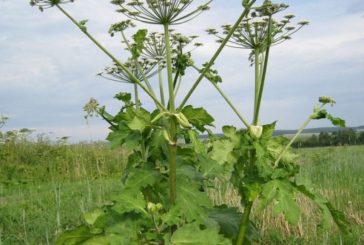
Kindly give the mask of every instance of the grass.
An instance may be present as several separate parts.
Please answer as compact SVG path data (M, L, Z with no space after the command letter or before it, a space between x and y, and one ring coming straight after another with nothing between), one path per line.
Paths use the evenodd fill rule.
M123 151L109 149L105 144L81 144L77 145L51 144L47 142L39 142L35 144L24 142L17 145L0 145L0 245L27 244L53 244L55 238L59 232L80 224L83 213L108 201L111 196L119 191L121 173L128 155ZM330 230L321 229L318 225L318 210L306 199L298 196L298 201L303 210L300 222L297 226L289 226L282 217L275 217L269 207L265 212L252 211L262 232L262 244L364 244L364 146L352 146L350 147L338 147L307 149L298 150L302 166L301 174L311 180L316 189L326 196L337 208L345 212L352 223L353 236L349 237L344 237L334 228ZM223 184L219 183L211 193L211 197L215 203L226 203L236 206L240 202L234 190Z
M342 236L335 227L329 230L324 229L320 227L320 212L308 199L301 196L296 197L302 210L301 218L297 226L289 225L282 216L275 217L270 207L262 212L258 212L255 208L252 213L261 232L262 238L261 244L322 244L327 245L342 244L355 245L364 244L364 146L343 146L341 147L309 148L297 150L297 152L300 156L301 170L300 175L311 181L316 190L325 196L333 204L335 208L344 212L351 222L352 236ZM215 190L212 191L211 195L215 203L222 204L227 204L231 206L240 206L240 200L235 192L232 188L221 183L217 183Z
M122 150L111 150L105 143L96 143L90 144L82 143L74 145L68 145L64 143L53 143L46 139L39 139L36 143L25 140L18 143L11 142L0 146L0 182L5 184L44 183L52 182L75 181L80 181L88 179L94 179L106 177L120 176L128 154Z
M301 175L310 180L317 191L321 193L330 200L334 207L344 212L351 222L353 235L348 237L344 237L334 228L328 231L320 228L318 218L319 212L308 200L302 197L298 197L299 203L303 210L300 223L295 227L291 228L283 221L281 217L275 218L269 210L263 214L255 214L259 220L259 224L263 229L263 233L267 238L268 241L276 241L276 243L270 242L269 244L354 244L364 244L364 146L354 146L344 147L334 147L299 150L302 161ZM278 235L281 231L285 234L284 238Z

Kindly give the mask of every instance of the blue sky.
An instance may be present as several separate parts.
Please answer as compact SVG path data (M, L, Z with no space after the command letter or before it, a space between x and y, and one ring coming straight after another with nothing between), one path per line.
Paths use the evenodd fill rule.
M95 75L111 62L96 48L56 9L47 10L42 13L28 5L27 1L19 0L0 0L0 115L6 115L11 118L5 129L34 128L40 133L53 132L56 137L72 136L73 141L104 139L107 134L107 125L99 119L92 120L87 124L83 117L83 106L92 96L112 111L117 111L119 105L112 98L115 93L122 91L130 91L130 86L106 81ZM297 129L310 113L319 95L329 95L335 97L338 103L330 112L346 119L349 126L364 125L364 0L311 0L299 1L291 0L286 2L291 6L286 12L296 14L297 20L308 19L312 23L295 35L292 40L273 48L262 108L262 123L269 123L278 119L278 129ZM248 52L242 50L226 49L215 64L225 82L220 86L243 113L250 121L252 112L253 71L247 60ZM88 28L100 41L123 60L126 56L118 39L109 37L106 31L110 24L125 18L114 12L114 7L106 1L94 0L82 0L64 7L78 19L89 19ZM222 24L231 23L239 14L241 1L214 0L211 10L184 26L174 28L187 35L199 34L206 45L195 51L194 56L197 65L206 62L218 46L212 38L205 35L202 31L209 27L218 27ZM215 131L219 132L222 125L240 125L238 120L213 88L207 82L203 82L189 102L197 106L204 106L216 118ZM179 99L186 93L197 74L193 73L186 78ZM315 122L310 127L327 126L328 122ZM147 99L144 106L151 108L152 103ZM152 30L162 30L153 25Z

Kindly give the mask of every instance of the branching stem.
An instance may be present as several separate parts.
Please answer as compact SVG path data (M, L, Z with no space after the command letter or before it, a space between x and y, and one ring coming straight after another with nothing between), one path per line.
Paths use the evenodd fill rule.
M294 136L290 141L280 153L277 158L274 164L274 166L277 166L279 162L282 158L283 156L295 141L302 133L304 130L309 124L313 119L311 114L310 116L304 123L296 133ZM321 110L325 105L324 103L318 110Z
M150 93L154 95L154 97L156 97L153 89L148 79L139 62L137 58L133 58L133 60L138 71L141 75L143 79L143 80L147 86L148 90L149 88ZM127 45L128 50L131 52L132 48L130 44L123 31L121 33L124 43ZM157 106L158 108L158 103Z
M212 86L213 85L223 98L233 111L241 121L248 129L249 125L249 124L245 118L244 120L244 118L238 110L230 100L227 96L218 85L216 82L212 81L205 75L204 75L207 80L211 82ZM200 72L200 69L199 69L195 66L192 67L199 72Z
M120 66L128 75L132 80L135 83L143 89L158 106L161 110L166 110L166 109L154 95L143 85L141 81L132 74L127 67L126 67L113 55L104 47L89 33L85 29L85 27L80 25L76 20L63 9L60 5L56 4L55 6L67 17L88 37L95 45L99 48L110 58L114 61L116 65Z
M233 34L240 24L243 19L249 14L251 6L255 3L255 0L253 0L250 4L250 5L246 7L241 15L233 26L228 34L222 42L220 46L211 59L208 63L204 70L197 79L192 87L183 100L180 106L179 105L179 109L183 108L197 87L204 77L206 73L212 66L226 45Z
M259 85L259 90L258 96L256 102L256 109L254 115L253 124L256 125L259 123L259 117L260 109L265 82L268 64L269 57L271 44L272 42L272 36L271 32L272 24L272 18L270 15L268 22L268 32L267 30L268 35L267 40L267 45L265 55L263 56L264 58L263 69L260 80Z

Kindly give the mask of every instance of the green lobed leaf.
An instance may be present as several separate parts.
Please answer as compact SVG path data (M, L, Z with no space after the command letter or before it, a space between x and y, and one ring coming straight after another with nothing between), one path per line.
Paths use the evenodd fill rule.
M71 231L67 231L61 234L56 240L55 245L76 245L81 244L85 241L95 236L91 233L89 228L86 226L81 226Z
M202 132L206 131L205 126L213 126L214 119L213 118L210 114L208 114L206 110L202 108L194 108L190 105L188 106L187 106L182 109L182 113L187 117L188 121L200 131Z
M138 30L136 34L133 36L134 42L132 45L131 50L131 51L133 58L138 58L141 54L144 47L144 42L146 39L148 32L148 30L144 29L140 29L142 30Z
M82 20L77 24L79 24L79 28L84 32L87 32L87 28L86 23L87 25L88 20Z
M127 124L130 129L138 131L143 132L146 127L148 126L148 122L144 120L144 119L137 116L135 117L134 117L132 121Z
M198 156L198 163L200 167L200 171L203 177L212 179L213 178L218 178L224 176L224 173L232 170L232 164L228 164L222 165L220 164L216 161L206 156Z
M140 243L137 239L137 237L135 237L135 239L130 237L131 234L125 235L119 235L112 234L108 235L110 242L108 245L140 245Z
M148 139L147 143L149 155L152 156L155 161L159 161L160 162L167 159L166 154L166 152L168 152L166 148L168 146L164 143L166 142L164 137L163 135L163 131L161 130L155 129L151 132L151 136Z
M175 66L176 71L178 71L181 76L184 76L186 71L187 67L191 65L191 58L189 53L187 54L178 53L176 58L175 61L174 68Z
M215 207L209 211L209 218L216 222L220 228L220 234L224 235L227 238L234 240L238 235L241 221L242 217L242 213L236 208L228 207L224 205ZM248 243L259 242L261 238L259 232L254 224L250 220L246 233L246 242Z
M172 235L171 240L171 245L227 245L231 245L231 241L219 234L217 229L211 228L204 229L204 230L200 229L199 225L195 223L191 224L188 224L179 229Z
M168 224L177 224L183 220L190 222L194 221L199 224L203 224L207 218L207 209L212 207L212 204L206 192L201 191L201 185L197 182L184 177L179 176L177 180L177 198L176 203L163 218L164 222Z
M204 68L200 70L200 73L204 73L205 77L210 81L217 84L218 83L222 83L223 81L220 75L219 75L217 70L213 69L211 69L211 66L208 70L207 67L208 63L203 64L203 66Z
M142 141L142 137L141 133L137 131L133 131L129 130L129 133L127 137L125 138L124 143L124 147L130 151L131 152L136 150L140 150L140 146Z
M98 218L103 215L104 215L104 210L103 210L99 208L92 211L88 212L86 212L83 216L83 217L87 224L92 225L93 225Z
M319 110L316 108L315 107L314 112L311 116L312 119L314 120L325 119L325 118L331 121L331 123L335 126L343 127L347 126L344 124L346 124L345 120L342 119L338 117L335 117L330 114L324 109Z
M293 183L293 184L297 190L312 200L320 209L322 213L322 224L324 228L328 228L330 223L330 219L332 219L339 228L344 234L349 234L350 223L347 219L344 213L341 212L335 209L328 200L321 195L317 193L312 192L301 180L297 179L296 178L296 183Z
M118 147L124 144L125 143L125 139L129 136L130 132L130 130L127 126L123 124L119 124L118 129L117 131L110 132L108 136L107 135L107 140L111 143L111 147L114 148Z
M272 137L275 130L276 124L276 122L273 122L273 123L265 125L263 125L263 131L261 136L261 140L267 142L265 141L269 141Z
M110 244L123 244L127 245L132 244L138 244L137 241L139 240L138 235L140 232L142 226L148 225L148 220L144 216L133 213L126 213L128 214L119 215L120 217L115 222L109 223L107 227L105 227L105 234L109 236L110 240ZM110 212L111 219L116 215Z
M225 136L226 137L230 139L234 144L235 146L239 146L240 142L240 137L235 127L231 126L224 126L222 130Z
M116 94L114 97L114 98L123 102L128 105L132 102L131 101L132 98L130 93L119 92L121 93Z
M202 155L206 156L207 154L207 150L205 144L201 142L198 138L198 133L192 130L188 130L188 134L191 145L193 149L198 155Z
M151 114L147 111L141 108L140 108L127 124L130 129L142 132L148 127L151 125Z
M235 162L236 160L233 151L235 147L234 143L228 139L222 139L212 142L211 158L216 161L220 164L222 165L228 163Z
M346 123L345 120L342 119L338 117L334 117L330 114L328 114L327 117L331 122L334 126L342 127L342 128L346 127Z
M197 132L190 130L188 132L189 138L191 142L191 146L193 150L196 154L195 155L195 160L198 164L199 168L199 170L204 178L209 178L220 177L224 174L223 173L225 170L224 166L220 164L216 161L210 158L207 151L207 145L200 141L198 138Z
M327 117L328 112L324 109L318 110L315 109L314 113L311 116L312 119L317 120L328 118Z
M146 206L147 204L143 195L140 191L135 191L127 190L129 191L124 191L120 194L114 197L115 205L111 208L114 210L120 213L134 212L147 215Z
M188 165L178 165L177 168L176 173L177 171L177 176L183 177L187 177L188 179L196 181L200 181L202 180L202 176L200 172L197 171L195 167Z
M164 224L171 226L173 226L180 223L183 215L184 208L180 205L174 205L174 206L167 211L167 212L162 215L162 220Z
M263 209L274 200L276 200L273 207L273 210L275 214L283 213L288 222L293 224L297 224L299 220L300 214L300 209L295 199L294 187L292 185L289 181L282 179L283 180L276 179L267 183L263 186L262 191L260 197L261 201L260 206L261 211Z
M92 238L87 240L88 241L83 242L82 245L109 245L110 243L110 238L107 236L96 236Z
M124 185L125 189L139 191L141 188L153 185L155 183L160 180L160 176L161 177L159 173L151 169L146 168L144 169L133 169L128 175L128 177Z

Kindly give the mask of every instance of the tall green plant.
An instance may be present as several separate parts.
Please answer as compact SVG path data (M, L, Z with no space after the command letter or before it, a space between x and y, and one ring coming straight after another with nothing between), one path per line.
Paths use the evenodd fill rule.
M251 49L250 58L255 71L255 91L253 117L252 123L248 127L243 119L243 123L247 126L247 130L238 130L233 127L226 126L223 128L224 136L213 143L212 151L215 151L214 143L217 151L221 151L219 146L222 142L229 147L225 154L230 154L231 158L226 164L233 164L230 180L240 193L244 211L236 244L243 244L253 203L260 198L260 211L272 203L276 214L283 213L290 223L297 224L301 212L295 201L295 193L299 192L311 199L318 205L322 212L324 223L332 217L334 221L342 230L346 231L346 221L341 213L334 209L329 202L319 195L314 193L302 182L296 176L300 167L294 163L295 155L289 151L291 145L309 124L313 120L328 118L336 126L345 127L345 123L342 119L334 117L323 108L329 103L333 106L336 102L332 98L325 96L319 98L319 103L306 121L289 142L282 138L272 137L276 122L268 125L261 125L259 121L260 111L267 71L270 52L271 47L290 39L292 35L306 25L309 21L300 21L297 28L291 24L294 14L285 15L281 21L275 20L273 16L287 8L287 4L273 4L270 0L265 0L262 6L255 7L250 14L250 18L243 20L235 31L227 46L234 48ZM221 35L216 29L207 29L208 33L217 36L220 43L224 39L223 35L231 31L231 25L224 25ZM232 110L237 111L234 106Z
M100 74L109 79L132 84L134 88L134 102L130 93L119 93L114 96L121 104L121 109L113 116L93 98L84 108L88 115L99 115L110 124L108 139L113 147L123 147L128 149L130 157L122 178L122 192L115 195L111 203L84 215L85 225L62 234L56 244L232 244L241 244L259 240L255 225L249 220L254 201L261 199L261 209L274 201L276 213L284 213L289 222L295 223L299 216L299 209L295 201L295 192L301 192L316 202L323 212L325 220L331 215L340 228L345 229L345 218L322 197L312 192L303 181L297 178L298 167L294 162L294 155L288 151L295 137L289 142L281 138L271 137L276 123L260 126L259 117L267 71L270 47L288 39L297 29L285 25L294 17L290 15L280 22L275 21L272 16L288 6L281 4L274 4L265 0L262 6L254 6L255 0L242 0L243 9L235 24L224 26L223 35L218 35L217 31L210 29L209 33L217 35L221 44L211 59L200 68L193 64L191 52L185 48L195 37L187 37L171 32L170 26L188 22L209 8L211 0L195 8L193 0L114 0L110 2L117 7L117 11L131 19L143 23L159 25L163 34L148 33L147 29L140 29L129 40L125 29L135 25L129 20L112 25L109 31L112 36L120 32L122 42L130 53L130 57L123 63L102 45L88 32L85 19L77 22L61 5L72 0L31 0L31 4L42 9L56 7L67 17L105 54L112 60L113 65ZM255 68L255 93L253 123L248 122L218 86L222 79L212 67L225 46L239 46L252 49L250 58ZM224 136L220 138L212 135L206 143L199 140L199 134L209 132L208 127L213 125L214 119L205 109L186 105L189 99L204 78L208 78L246 127L243 131L227 125L223 128ZM244 208L243 214L237 209L224 206L214 206L205 191L215 178L224 178L229 180L239 192ZM200 74L180 105L176 104L176 95L188 68L196 69ZM317 107L302 128L315 119L327 118L339 125L345 124L342 120L331 116L323 107L334 102L330 97L322 97ZM151 111L146 110L139 98L138 88L143 91L155 102L155 109ZM153 85L152 80L158 73L158 86ZM166 90L161 72L166 72ZM156 86L159 90L159 97L155 92ZM164 91L169 91L167 100ZM259 16L259 21L251 22ZM302 22L300 27L308 23Z

